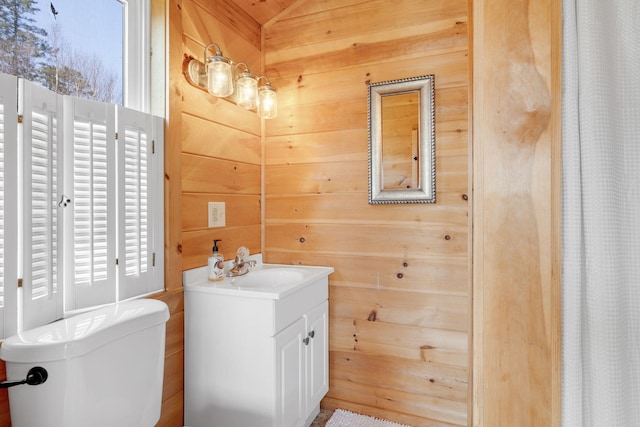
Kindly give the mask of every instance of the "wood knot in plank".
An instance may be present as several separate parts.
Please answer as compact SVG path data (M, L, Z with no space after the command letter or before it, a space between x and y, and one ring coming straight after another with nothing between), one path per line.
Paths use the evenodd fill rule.
M377 312L374 310L372 310L369 314L367 320L370 321L376 321L377 316Z

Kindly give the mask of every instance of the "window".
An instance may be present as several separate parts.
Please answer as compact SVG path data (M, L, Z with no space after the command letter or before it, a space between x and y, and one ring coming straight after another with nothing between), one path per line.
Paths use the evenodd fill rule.
M157 291L163 289L163 144L161 119L138 112L150 112L150 0L98 0L91 2L28 0L19 2L0 0L0 339L16 332L59 318L63 313ZM121 14L111 26L120 30L122 37L112 36L120 48L121 98L108 104L57 95L25 81L17 92L19 78L2 75L2 71L48 86L44 67L47 52L38 49L38 40L51 42L55 33L34 16L36 8L52 22L62 23L70 9L84 17L65 26L76 29L85 23L98 35L88 18L93 14L104 20L106 15L94 12L98 3L107 3ZM61 64L49 70L48 76L59 85L63 68ZM17 25L2 25L15 5L21 8L15 15ZM95 54L106 56L104 45L92 40ZM90 78L86 85L82 96L94 93ZM16 106L19 99L22 122L18 130ZM7 37L11 28L20 30L20 37ZM20 280L23 286L19 293L15 285ZM19 49L15 48L15 39L20 39Z
M106 103L56 94L35 84L20 79L18 97L6 94L16 93L14 77L0 74L9 86L3 93L2 122L0 187L3 191L0 200L0 273L3 301L9 299L14 303L2 304L4 320L16 318L22 321L4 324L5 335L32 328L62 317L63 313L118 301L159 291L164 288L163 237L163 119L148 114ZM22 277L20 313L14 313L16 277ZM15 109L14 99L18 99L18 112L22 120L12 120L7 112ZM8 135L17 135L17 139L9 140Z
M149 113L150 81L150 0L94 0L87 2L79 2L75 0L23 0L19 2L12 0L0 0L0 72L14 75L37 83L57 93L64 94L122 105Z

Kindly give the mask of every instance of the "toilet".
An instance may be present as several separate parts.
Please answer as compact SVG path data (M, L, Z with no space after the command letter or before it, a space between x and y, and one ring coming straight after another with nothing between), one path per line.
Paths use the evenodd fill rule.
M160 419L165 348L165 331L169 313L166 303L157 300L139 299L111 305L54 322L19 334L6 339L0 348L0 358L6 362L6 374L9 381L26 379L34 367L44 367L46 380L38 385L22 384L8 388L12 427L152 427Z

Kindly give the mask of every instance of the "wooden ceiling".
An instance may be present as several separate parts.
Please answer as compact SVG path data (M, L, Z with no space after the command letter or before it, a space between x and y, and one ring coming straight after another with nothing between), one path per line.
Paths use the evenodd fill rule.
M284 10L298 1L305 1L303 0L227 0L228 2L233 4L252 18L261 26L278 15Z

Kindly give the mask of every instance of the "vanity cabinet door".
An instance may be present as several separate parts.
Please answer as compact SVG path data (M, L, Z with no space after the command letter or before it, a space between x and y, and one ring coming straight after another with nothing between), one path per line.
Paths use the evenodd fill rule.
M307 363L307 400L310 410L313 406L317 405L328 391L328 357L329 353L328 344L328 304L326 301L321 304L312 310L305 316L307 320L306 324L307 336L309 339L306 353Z
M305 318L300 318L275 336L276 356L276 426L293 427L302 425L306 419L305 366L305 346L302 341L306 337Z

